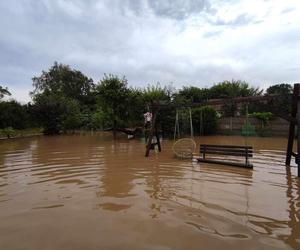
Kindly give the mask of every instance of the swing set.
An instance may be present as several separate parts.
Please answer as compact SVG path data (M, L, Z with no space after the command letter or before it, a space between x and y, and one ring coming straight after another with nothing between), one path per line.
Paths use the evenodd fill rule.
M175 125L174 134L174 143L172 148L173 152L177 157L182 158L192 158L194 153L196 149L196 143L193 138L194 136L193 124L192 119L192 111L190 107L189 108L189 113L190 133L190 138L184 138L180 139L180 135L179 118L179 111L177 108L176 111ZM175 140L178 139L177 141Z
M214 145L200 144L200 153L202 153L202 157L198 158L198 162L206 162L236 166L248 167L252 168L252 166L249 162L249 158L253 157L253 148L247 144L247 137L251 133L246 129L249 127L248 114L248 103L259 103L260 106L264 107L265 111L269 111L278 116L290 122L285 165L290 166L292 157L294 157L298 168L298 177L300 177L300 129L297 130L297 153L293 152L293 145L296 132L296 125L300 124L300 83L294 85L294 91L292 95L291 111L291 115L288 115L277 108L272 107L272 103L279 98L287 98L287 96L273 95L246 97L240 97L228 99L215 99L207 100L201 103L193 103L189 105L166 104L157 102L150 105L150 110L153 115L150 125L148 136L146 139L146 151L145 156L148 157L151 150L157 145L160 153L161 147L158 131L158 125L156 119L158 112L163 109L172 107L176 109L174 136L174 143L172 149L175 155L180 158L192 158L196 149L196 144L194 140L193 122L191 108L196 107L211 106L218 107L223 105L229 101L235 104L246 103L246 120L243 135L245 135L245 145ZM179 115L179 110L187 107L189 111L190 133L190 137L180 138ZM228 156L245 157L245 164L235 164L235 162L227 161L223 159L213 162L205 156L208 154L214 154ZM203 118L201 113L200 122L200 135L203 131ZM156 137L156 142L153 144L153 137Z

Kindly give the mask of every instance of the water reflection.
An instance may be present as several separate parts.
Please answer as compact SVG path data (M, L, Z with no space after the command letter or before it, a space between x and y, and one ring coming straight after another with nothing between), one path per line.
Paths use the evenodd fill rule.
M132 206L126 203L128 197L135 196L135 194L131 192L134 186L133 180L135 179L135 171L134 161L130 161L135 158L134 153L133 145L126 141L113 141L111 146L106 148L103 155L103 168L101 172L101 189L97 193L97 197L100 202L96 207L107 210L116 212L128 209ZM120 202L126 202L124 204ZM124 157L126 155L129 157Z
M172 156L172 141L163 141L163 153L152 152L150 158L144 158L145 145L140 141L121 139L113 141L110 134L103 133L94 135L43 137L0 142L0 249L17 248L16 238L24 238L28 234L43 237L41 229L52 227L55 233L46 235L50 238L56 233L74 235L79 238L87 234L86 245L82 248L92 248L96 246L119 249L121 246L136 247L136 239L140 238L139 249L151 249L155 246L176 249L191 248L201 245L213 249L263 248L267 249L300 248L300 180L295 175L295 168L286 168L284 164L286 140L278 138L248 138L247 143L253 145L255 152L252 162L254 166L253 170L223 166L204 164L199 165L196 161L178 160ZM244 144L245 140L241 137L212 137L198 138L197 143ZM30 248L43 248L35 237L28 237ZM53 242L52 248L64 249L61 238ZM98 229L107 236L101 239L92 233ZM60 228L58 220L63 220L68 227ZM31 227L26 231L19 228L29 223ZM51 218L57 218L56 224Z
M287 226L290 230L289 234L282 238L291 245L294 245L295 241L300 245L300 185L299 178L296 177L291 174L291 170L288 166L286 169L286 183L287 188L286 192L288 200L289 207L288 209L289 215L289 219L287 222Z

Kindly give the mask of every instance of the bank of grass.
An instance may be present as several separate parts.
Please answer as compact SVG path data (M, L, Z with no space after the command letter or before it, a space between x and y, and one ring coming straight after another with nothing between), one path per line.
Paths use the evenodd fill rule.
M8 127L9 128L0 129L0 139L5 139L18 138L34 136L38 135L42 135L43 133L43 129L41 128L32 128L19 130Z

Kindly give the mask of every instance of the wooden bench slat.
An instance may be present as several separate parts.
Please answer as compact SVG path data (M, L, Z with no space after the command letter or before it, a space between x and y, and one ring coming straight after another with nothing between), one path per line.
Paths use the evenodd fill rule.
M249 153L250 154L244 153L240 153L230 152L214 151L208 151L210 152L205 152L205 154L220 155L238 156L242 156L247 157L245 156L252 157L253 157L253 154ZM203 155L203 152L202 153Z
M208 154L217 154L221 155L236 156L242 156L246 157L248 154L248 157L253 157L253 154L252 153L248 153L247 155L247 153L233 152L218 151L214 150L210 150L210 151L201 152L203 155L203 153Z
M254 147L250 146L245 146L229 145L222 145L206 144L201 144L200 147L203 146L211 147L215 147L230 148L246 148L251 149Z
M204 157L198 159L198 162L214 163L218 164L222 164L234 166L244 167L248 167L252 168L253 166L249 163L248 158L254 157L253 156L253 149L251 146L247 146L225 145L217 145L205 144L201 144L200 147L200 152L203 156ZM235 156L244 157L245 159L245 164L241 163L229 161L225 159L224 161L220 160L209 159L205 158L210 154L220 155Z
M209 147L200 147L200 152L205 151L208 153L211 151L218 151L227 152L240 153L238 152L243 153L247 152L249 153L253 153L253 150L251 149L232 149L228 148L214 147L213 148Z
M228 165L232 166L241 167L253 168L253 165L249 163L248 164L235 162L223 161L214 160L208 159L203 159L199 158L198 161L199 162L208 163L224 165Z

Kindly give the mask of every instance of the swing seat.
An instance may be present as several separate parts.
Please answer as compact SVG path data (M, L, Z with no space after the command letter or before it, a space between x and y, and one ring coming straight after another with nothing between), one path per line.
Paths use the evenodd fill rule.
M189 138L184 138L179 140L174 143L172 149L175 155L180 158L192 158L194 153L196 149L196 144L194 140Z
M235 166L240 167L253 168L253 165L249 163L249 158L254 156L253 155L253 148L250 146L245 146L223 145L215 145L201 144L200 147L200 155L202 152L202 158L197 158L198 162L201 162L217 164ZM230 157L230 159L223 159L226 157L218 158L211 158L207 159L206 155L208 154L220 155L228 157ZM245 159L245 163L241 162L238 161L237 157L244 157ZM235 157L234 159L232 158Z

